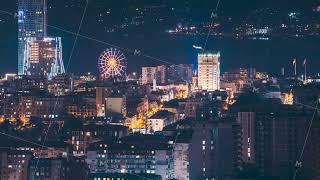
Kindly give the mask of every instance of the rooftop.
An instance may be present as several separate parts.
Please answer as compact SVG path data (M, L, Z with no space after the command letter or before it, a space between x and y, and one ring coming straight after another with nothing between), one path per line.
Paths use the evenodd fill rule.
M162 110L160 111L159 111L149 118L150 119L155 119L166 118L170 116L172 116L175 114L166 110Z

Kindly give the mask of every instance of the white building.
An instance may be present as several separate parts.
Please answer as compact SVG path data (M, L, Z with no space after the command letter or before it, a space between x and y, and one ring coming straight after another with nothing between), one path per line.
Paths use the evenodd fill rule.
M202 53L198 54L198 84L199 88L203 90L212 91L219 90L220 88L220 53L218 52L216 53Z
M161 110L148 119L147 126L148 124L148 129L149 133L152 133L158 131L162 131L164 127L173 123L174 122L174 118L175 114L170 112L166 110Z

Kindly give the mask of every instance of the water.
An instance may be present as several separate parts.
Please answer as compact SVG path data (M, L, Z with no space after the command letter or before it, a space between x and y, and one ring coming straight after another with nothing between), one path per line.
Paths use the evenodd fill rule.
M298 72L302 73L303 69L302 65L303 59L307 58L308 64L308 71L311 73L318 73L320 65L320 53L319 48L320 42L320 38L290 39L272 39L267 41L261 40L239 40L231 38L211 38L208 39L207 50L221 51L221 65L222 71L227 71L246 65L250 65L255 67L260 71L265 71L274 74L280 74L281 67L285 67L286 73L293 73L292 59L297 57L298 65ZM152 56L157 57L172 63L196 63L197 50L196 50L191 47L195 44L203 47L205 41L205 37L187 36L176 36L163 34L159 35L131 36L119 38L112 40L112 37L108 37L109 42L117 42L117 45L127 48L141 50L142 52ZM127 53L128 65L130 71L134 71L139 70L141 66L163 64L159 62L139 56L133 56ZM89 59L96 59L99 53L105 46L100 44L91 54ZM84 67L90 67L89 63Z
M274 74L280 74L281 67L285 67L286 73L293 73L292 58L296 57L298 61L298 72L302 74L303 70L302 63L305 57L308 61L308 69L309 73L318 73L320 65L320 38L288 39L272 39L268 41L258 40L238 40L231 38L217 38L209 37L206 50L211 50L220 51L222 56L221 63L222 71L228 71L246 65L250 65L254 66L260 71L265 71ZM98 35L93 30L88 33L82 33L91 37L126 48L133 50L137 49L144 53L157 58L160 58L171 63L196 63L197 51L191 47L194 45L203 46L206 37L188 36L176 36L167 34L151 33L138 33L134 35L123 36L107 33ZM110 47L104 44L90 40L79 38L79 40L70 63L70 67L69 72L98 72L97 63L100 52ZM16 38L14 30L10 35L3 38L0 47L0 72L15 72L17 64L16 43ZM140 56L135 56L130 53L125 52L128 62L128 67L129 71L140 71L142 66L148 66L162 64L162 62L157 61ZM67 64L74 38L72 35L59 32L52 33L63 37L63 47L65 64Z

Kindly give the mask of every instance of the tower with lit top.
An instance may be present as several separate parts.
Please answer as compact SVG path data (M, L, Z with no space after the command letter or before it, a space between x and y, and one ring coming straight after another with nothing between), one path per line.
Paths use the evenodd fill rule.
M47 18L46 16L47 12L46 4L46 0L18 0L18 74L20 75L24 75L26 74L24 64L25 54L26 42L27 38L33 38L42 39L47 36L47 32L46 28Z
M207 52L203 53L199 53L198 56L198 85L199 89L208 91L212 91L219 90L220 88L220 52Z

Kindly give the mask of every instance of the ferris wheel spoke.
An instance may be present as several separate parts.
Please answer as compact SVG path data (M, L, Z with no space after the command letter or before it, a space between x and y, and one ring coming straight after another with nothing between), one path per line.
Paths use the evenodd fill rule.
M111 57L112 55L110 51L109 51L105 54L105 58Z
M119 58L125 58L123 54L121 53L120 52Z
M120 58L124 55L119 51L117 51L116 55L117 53L117 58L120 59L122 59Z
M117 51L115 51L117 50L113 51L113 57L116 58L117 58Z
M115 74L119 74L120 73L118 69L113 70L117 73Z

